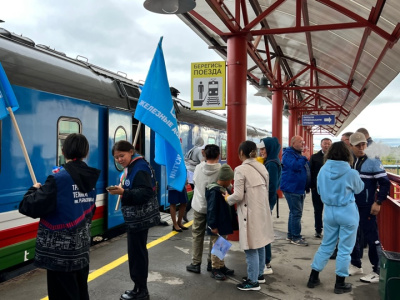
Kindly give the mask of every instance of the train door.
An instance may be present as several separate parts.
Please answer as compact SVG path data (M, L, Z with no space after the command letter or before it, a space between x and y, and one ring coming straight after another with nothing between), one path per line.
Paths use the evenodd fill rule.
M108 180L107 185L118 185L123 170L122 166L115 162L114 158L112 156L112 148L115 143L120 140L126 140L132 143L132 112L126 112L109 109L108 116ZM116 210L116 205L118 200L118 196L107 193L108 197L107 206L107 228L109 229L124 223L121 210L121 203Z

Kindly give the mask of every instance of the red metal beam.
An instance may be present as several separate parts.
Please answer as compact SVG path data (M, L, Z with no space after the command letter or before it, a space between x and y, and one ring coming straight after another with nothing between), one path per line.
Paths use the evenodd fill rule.
M265 11L260 14L252 21L243 28L243 31L249 31L255 26L258 24L264 19L273 11L278 7L284 2L287 0L279 0L277 1L266 9Z
M337 11L345 15L361 24L364 24L363 28L364 27L368 27L374 32L386 40L393 43L397 41L396 37L387 33L387 32L382 29L372 22L363 18L357 14L334 2L330 0L315 0L327 6L332 8Z

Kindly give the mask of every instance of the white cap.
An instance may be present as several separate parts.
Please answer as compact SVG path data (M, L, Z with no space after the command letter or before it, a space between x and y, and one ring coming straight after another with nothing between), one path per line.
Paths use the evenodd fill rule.
M260 149L261 148L265 148L265 146L264 141L261 141L261 142L257 144L257 148Z

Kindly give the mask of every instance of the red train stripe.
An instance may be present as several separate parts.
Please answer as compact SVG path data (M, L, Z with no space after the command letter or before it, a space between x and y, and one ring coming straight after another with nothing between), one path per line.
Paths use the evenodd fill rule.
M1 231L0 232L0 248L6 247L11 245L25 241L36 237L39 222L29 224L11 228ZM100 219L104 217L104 206L96 207L95 215L93 216L93 220Z

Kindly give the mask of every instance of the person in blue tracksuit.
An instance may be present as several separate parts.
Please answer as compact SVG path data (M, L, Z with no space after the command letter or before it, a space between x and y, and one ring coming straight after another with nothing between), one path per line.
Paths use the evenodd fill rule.
M96 207L96 183L100 174L100 170L88 166L83 160L89 152L89 143L84 135L75 133L67 136L63 144L62 152L66 160L65 166L53 170L53 175L48 176L44 184L36 183L25 194L19 206L19 212L33 218L40 218L36 241L35 258L34 264L38 267L47 269L47 280L48 296L50 300L89 300L87 280L89 272L89 255L91 240L90 229L92 220Z
M379 257L381 253L381 245L379 239L376 217L380 210L381 203L386 199L390 189L390 182L379 158L370 158L365 153L368 141L363 133L357 132L350 136L351 149L355 157L353 168L359 172L359 174L365 185L364 190L360 194L356 196L356 202L360 216L359 231L355 246L351 256L351 263L349 270L350 275L355 275L363 273L361 261L363 246L360 239L361 235L368 244L369 249L367 254L372 265L372 272L360 278L361 282L374 283L379 283ZM379 192L376 191L379 186Z
M339 238L337 258L336 259L336 280L334 292L338 294L346 293L352 291L352 285L349 283L345 283L345 279L348 275L348 268L350 261L350 254L352 251L356 240L359 217L354 195L359 193L364 189L364 184L356 170L350 169L354 159L347 145L343 142L337 142L332 144L326 155L326 161L320 170L317 179L317 190L324 205L323 217L324 225L324 234L322 243L315 255L311 265L312 269L307 286L312 289L320 283L319 274L324 268L335 249L336 244Z

